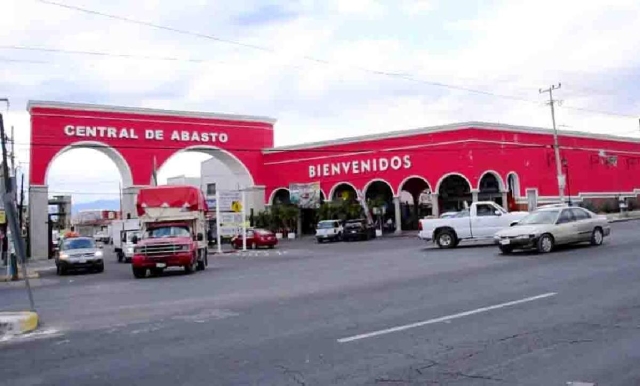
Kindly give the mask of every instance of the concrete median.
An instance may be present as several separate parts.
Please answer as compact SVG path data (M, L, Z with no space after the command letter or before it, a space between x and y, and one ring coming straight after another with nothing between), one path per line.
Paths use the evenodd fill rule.
M7 336L22 334L35 330L38 325L38 315L34 312L28 312L0 312L0 338Z

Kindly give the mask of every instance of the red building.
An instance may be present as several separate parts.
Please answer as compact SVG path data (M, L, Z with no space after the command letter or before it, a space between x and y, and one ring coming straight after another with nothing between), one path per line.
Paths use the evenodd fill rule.
M92 147L109 156L120 170L124 188L123 213L135 213L134 204L138 188L151 184L154 165L159 167L174 154L184 151L197 151L209 154L223 162L238 180L237 185L248 191L248 206L258 211L277 200L286 201L290 183L319 182L324 198L344 197L360 189L368 198L379 196L394 203L389 207L397 222L407 223L406 217L439 213L460 208L465 201L492 199L512 208L559 201L559 194L552 131L546 129L475 122L439 126L285 147L273 148L274 118L172 111L50 102L31 102L31 162L30 175L31 235L37 235L39 206L47 196L47 172L52 159L72 148ZM634 198L640 193L640 142L632 139L605 135L562 131L559 140L563 172L567 175L565 192L574 201ZM423 205L412 205L420 200Z

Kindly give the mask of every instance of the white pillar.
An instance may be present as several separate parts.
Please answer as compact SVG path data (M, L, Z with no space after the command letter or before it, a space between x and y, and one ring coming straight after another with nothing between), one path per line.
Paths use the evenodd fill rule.
M504 208L508 211L509 211L508 204L507 199L508 201L508 191L503 191L505 190L501 191L502 197L502 204L503 208Z
M480 190L474 189L471 190L472 198L472 202L476 202L478 201L478 197L479 191Z
M122 218L125 219L127 218L127 214L130 214L132 219L138 217L137 213L136 204L137 196L140 190L140 187L126 187L122 189Z
M395 213L395 233L399 235L402 231L401 227L402 221L401 212L400 197L399 196L393 198Z
M29 224L30 246L30 256L32 260L39 259L48 259L49 247L48 243L49 237L47 234L48 230L48 186L31 186L29 189Z
M439 205L438 198L439 194L437 193L431 193L431 197L432 211L432 216L439 217Z

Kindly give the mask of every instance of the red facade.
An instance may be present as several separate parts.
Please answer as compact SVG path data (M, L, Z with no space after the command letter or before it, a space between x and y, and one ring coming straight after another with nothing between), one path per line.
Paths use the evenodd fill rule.
M338 184L345 183L364 191L373 181L382 180L390 186L394 196L398 196L410 177L427 182L423 185L436 194L444 177L455 174L467 180L472 192L479 190L481 177L489 172L498 178L501 193L508 190L507 179L510 174L520 188L512 194L522 201L528 189L536 189L540 200L557 199L558 191L552 134L549 130L484 123L459 124L285 148L273 148L273 120L268 118L177 112L44 102L31 102L29 108L32 120L30 181L32 186L46 186L46 173L51 162L56 156L73 147L91 147L103 151L117 162L125 186L148 186L152 178L154 164L158 168L175 153L186 150L205 151L247 172L255 186L264 186L265 202L269 203L275 190L289 187L290 183L320 182L325 197L331 196ZM566 160L568 175L568 189L573 197L634 196L640 187L640 142L629 139L582 133L563 132L560 137L561 157Z

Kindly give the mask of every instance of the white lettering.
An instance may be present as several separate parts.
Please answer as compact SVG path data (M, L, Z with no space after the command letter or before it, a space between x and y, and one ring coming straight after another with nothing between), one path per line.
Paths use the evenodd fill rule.
M218 138L216 137L218 137L218 133L209 133L211 137L211 142L216 142Z
M411 160L409 155L405 155L403 158L404 164L404 168L407 169L411 168L412 165Z
M190 139L190 137L189 132L185 131L183 131L182 130L180 139L183 141L189 141Z
M163 140L164 136L164 132L161 130L156 130L155 132L155 136L156 140Z
M228 141L228 135L225 133L220 133L219 138L220 142L225 143Z
M364 161L360 161L361 169L363 173L371 171L370 170L370 160L366 160Z
M178 131L173 131L171 136L171 140L178 140L178 141L180 140L180 136Z
M343 162L341 163L342 169L344 174L348 174L351 166L352 165L348 162Z
M199 132L193 132L191 136L191 141L198 141L198 142L200 141L200 137L198 133Z
M96 127L86 127L86 136L92 137L96 137Z
M130 131L129 136L130 134L130 138L135 139L139 139L135 131L135 129L131 128Z
M359 174L360 170L359 169L359 162L357 161L352 161L352 173L357 174Z
M335 164L331 164L331 175L339 175L340 173L340 166L341 165L333 163Z
M155 132L156 131L147 129L146 131L145 129L145 139L154 139L155 137Z
M105 135L105 131L108 129L106 128L108 127L100 126L96 128L99 133L99 137L104 137Z
M129 138L129 133L127 129L126 128L122 128L124 129L121 129L119 134L119 138Z
M398 170L400 169L402 165L402 161L400 157L396 156L393 156L391 160L391 166L394 170Z
M83 126L76 126L76 136L80 136L84 137L85 135L85 127Z
M379 161L379 171L385 171L388 169L389 165L389 161L385 158L380 158Z
M322 173L323 176L328 176L329 174L329 164L323 164Z
M66 125L64 129L64 133L68 136L73 136L75 134L75 130L74 126L70 125Z
M314 178L316 174L315 169L316 168L312 165L310 165L309 168L309 178Z
M209 137L209 133L201 133L201 138L202 142L209 142L210 138Z
M117 129L113 127L109 127L107 130L107 137L110 138L117 138Z

